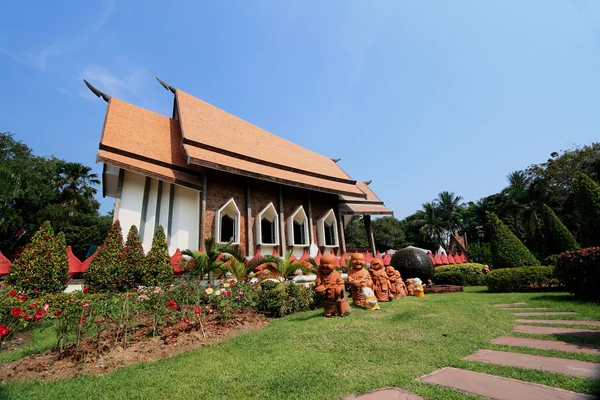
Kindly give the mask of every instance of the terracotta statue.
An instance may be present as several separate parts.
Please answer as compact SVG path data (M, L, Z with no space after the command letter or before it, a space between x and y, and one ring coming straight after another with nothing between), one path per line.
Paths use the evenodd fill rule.
M399 271L396 271L398 280L397 285L398 283L398 289L402 297L403 296L408 296L407 286L405 284L404 280L403 280Z
M362 293L362 288L367 287L373 289L373 283L370 274L365 268L364 255L359 253L354 253L351 257L350 262L352 267L348 273L348 282L350 286L352 299L354 305L363 307L365 299Z
M392 295L394 298L398 298L402 297L402 295L400 291L399 292L398 280L398 275L400 274L396 274L397 271L391 266L386 266L385 269L387 275L390 282L390 291Z
M324 314L326 317L337 316L343 317L351 312L351 311L344 288L344 282L341 276L336 270L338 263L336 256L332 254L328 254L321 257L319 266L317 272L315 292L324 295Z
M391 285L387 274L383 267L383 263L382 259L378 258L373 258L370 267L369 272L371 276L373 283L373 288L378 301L383 302L391 301L393 298L391 291Z
M407 279L406 282L408 296L414 296L415 294L415 286L413 282L413 279Z

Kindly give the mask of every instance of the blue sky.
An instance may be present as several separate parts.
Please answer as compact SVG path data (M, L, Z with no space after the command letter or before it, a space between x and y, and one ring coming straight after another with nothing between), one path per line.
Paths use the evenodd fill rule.
M331 157L341 157L340 166L356 180L374 180L371 186L400 219L412 213L443 190L453 191L470 201L502 190L509 172L546 160L551 152L600 140L600 2L594 0L466 1L278 1L107 1L11 2L0 6L0 131L10 131L41 155L53 155L102 169L95 161L106 104L92 95L82 83L83 77L108 94L169 116L173 97L154 81L154 76L284 138ZM102 199L102 212L112 209L113 199Z

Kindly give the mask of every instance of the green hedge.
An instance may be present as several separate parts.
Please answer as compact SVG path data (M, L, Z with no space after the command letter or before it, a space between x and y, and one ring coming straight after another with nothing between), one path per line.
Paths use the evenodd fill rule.
M579 249L580 247L575 238L558 217L551 208L544 204L540 212L542 223L542 230L545 238L544 242L545 253L547 256L568 251Z
M309 310L316 308L318 305L316 301L314 292L311 288L289 282L280 283L267 281L262 284L258 294L258 298L257 305L259 310L267 314L272 317L282 317L286 315Z
M436 284L443 284L465 286L479 286L484 284L483 264L473 263L466 263L464 264L448 265L437 267L435 271L434 282Z
M600 291L598 291L598 285L600 281L600 247L593 247L569 252L561 254L558 262L556 266L556 274L560 281L565 284L567 290L583 299L596 300L600 300Z
M560 282L555 275L555 268L551 266L530 266L532 267L509 268L499 269L490 271L485 277L485 283L488 287L488 290L494 292L521 292L551 288L560 286Z
M528 266L536 266L540 264L539 262L529 250L510 230L498 217L497 215L491 212L487 212L487 223L486 227L491 235L491 248L493 268L510 268Z

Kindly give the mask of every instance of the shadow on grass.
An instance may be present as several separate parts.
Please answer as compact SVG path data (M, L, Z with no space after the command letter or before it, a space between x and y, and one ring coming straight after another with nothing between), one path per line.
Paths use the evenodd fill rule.
M569 294L553 295L543 295L543 294L538 296L532 297L531 300L558 302L572 302L584 304L589 304L589 302L582 301L574 295Z
M288 317L287 321L296 322L302 322L310 320L317 318L324 318L323 313L324 312L320 312L318 313L304 313L296 314L292 316Z

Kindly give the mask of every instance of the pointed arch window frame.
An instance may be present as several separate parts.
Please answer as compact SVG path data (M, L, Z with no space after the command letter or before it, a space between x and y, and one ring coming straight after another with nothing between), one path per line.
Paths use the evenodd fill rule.
M310 246L309 232L309 228L308 224L309 220L303 206L299 206L288 218L287 225L287 240L289 246L302 247L306 247ZM304 233L304 243L300 244L295 244L294 227L294 222L301 223L303 227Z
M279 246L279 215L272 201L267 206L262 209L257 215L255 220L257 239L257 244L262 245L275 246ZM262 241L262 226L263 214L270 212L271 212L272 220L266 219L273 224L274 232L274 243L267 243Z
M216 242L220 244L226 244L230 243L236 245L240 244L241 223L240 222L241 214L237 205L234 198L230 198L223 206L219 208L215 216L215 234ZM225 214L234 220L234 236L233 241L221 241L222 218Z
M335 248L340 247L340 241L338 229L338 223L337 218L333 209L329 209L317 222L317 230L319 245L323 247L330 248ZM327 225L332 227L334 236L334 244L326 244L325 224L327 223Z

